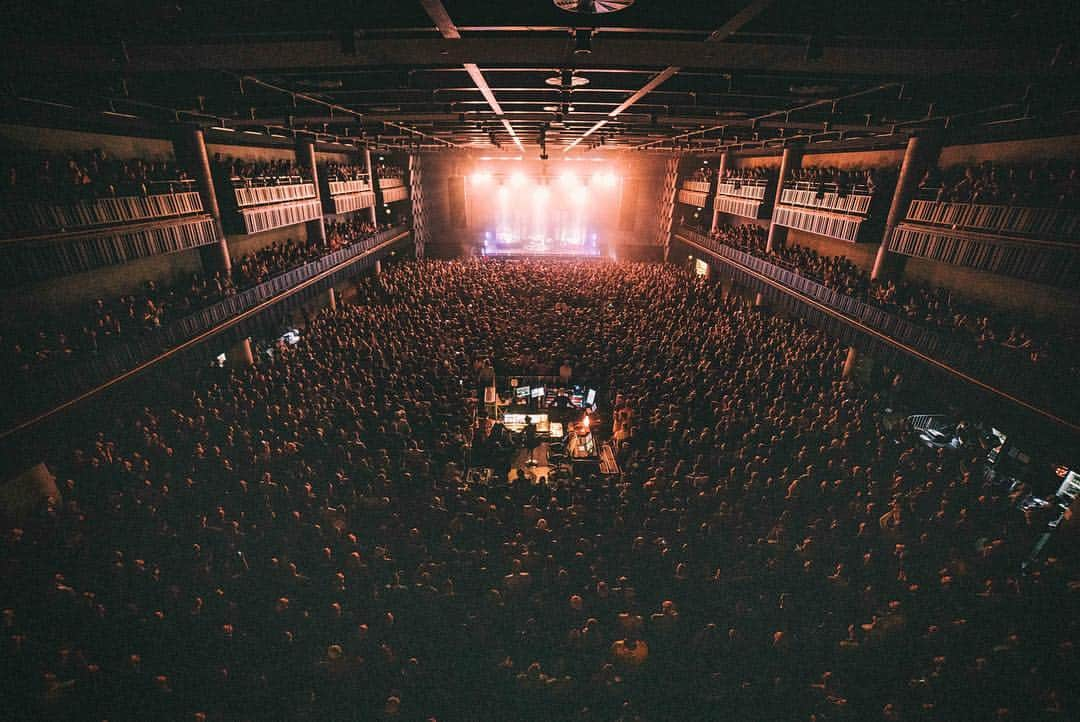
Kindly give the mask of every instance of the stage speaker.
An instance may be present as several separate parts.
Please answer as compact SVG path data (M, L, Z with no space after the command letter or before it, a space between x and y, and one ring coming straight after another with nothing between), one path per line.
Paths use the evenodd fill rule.
M626 180L622 185L622 191L620 200L618 229L624 231L633 231L636 226L636 221L638 214L638 204L644 189L642 179L631 178Z
M447 179L447 183L449 210L449 217L450 227L455 228L465 228L467 224L466 202L465 195L465 180L464 176L452 176Z

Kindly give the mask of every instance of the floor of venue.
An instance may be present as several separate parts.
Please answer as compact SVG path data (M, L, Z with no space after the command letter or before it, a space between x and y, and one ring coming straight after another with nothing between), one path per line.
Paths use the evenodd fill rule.
M21 583L1 587L7 719L261 720L265 719L544 720L1054 720L1077 703L1075 621L1065 610L1080 582L1068 549L1036 576L1018 578L1032 535L1001 492L982 483L969 456L933 450L884 427L885 410L905 405L889 386L859 386L841 377L847 348L796 319L781 318L673 265L576 260L403 261L359 282L355 302L322 311L302 331L299 342L248 367L171 380L137 418L104 418L50 457L64 501L18 528L4 528L0 568ZM590 472L551 484L466 483L467 459L489 442L472 427L480 352L494 360L496 374L554 374L569 359L575 378L611 392L597 413L625 429L615 477Z

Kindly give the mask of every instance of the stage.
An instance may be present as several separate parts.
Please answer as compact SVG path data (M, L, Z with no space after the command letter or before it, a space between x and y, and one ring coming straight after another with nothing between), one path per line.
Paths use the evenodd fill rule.
M571 238L561 238L534 236L519 236L514 234L486 232L478 239L482 255L503 257L510 256L600 257L601 251L597 233L592 233L588 237L578 236Z

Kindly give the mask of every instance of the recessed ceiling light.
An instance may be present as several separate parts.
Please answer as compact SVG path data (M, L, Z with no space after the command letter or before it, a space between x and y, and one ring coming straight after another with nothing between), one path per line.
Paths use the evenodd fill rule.
M561 76L553 76L545 79L545 83L551 86L560 87L570 87L575 88L582 87L589 84L589 79L583 76L573 75L569 86L563 86Z

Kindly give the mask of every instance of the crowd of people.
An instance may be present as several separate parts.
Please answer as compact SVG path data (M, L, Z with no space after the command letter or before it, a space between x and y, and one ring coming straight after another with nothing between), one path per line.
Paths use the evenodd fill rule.
M376 174L379 179L385 179L392 178L403 179L405 172L403 168L380 160L376 165Z
M688 180L698 182L702 182L709 183L715 175L716 168L708 165L703 165L700 167L695 169L689 176Z
M331 181L347 181L358 180L369 181L368 175L365 165L345 164L331 161L320 166L320 174L325 174L326 178Z
M327 246L312 240L285 239L233 259L231 272L195 273L175 284L146 283L138 293L127 293L111 299L98 298L83 309L66 309L55 317L36 317L32 326L0 328L0 368L12 382L28 382L39 374L63 372L63 363L76 363L100 354L116 343L154 333L164 326L247 288L257 285L291 269L315 260L328 253L368 239L387 227L360 220L327 222Z
M1067 612L1080 586L1074 556L1055 554L1032 575L1018 574L1033 531L976 469L981 450L933 451L888 426L884 406L902 404L901 391L857 387L841 378L844 348L800 321L774 316L670 265L475 261L402 263L358 283L357 301L317 315L294 346L282 346L253 366L164 383L135 417L109 418L48 460L63 496L37 516L2 530L0 606L7 714L12 718L183 720L284 719L469 720L484 719L673 720L1062 720L1077 716L1077 617ZM620 425L620 475L604 479L588 471L568 482L516 483L500 471L491 486L469 485L462 474L476 389L473 355L482 350L501 372L549 369L572 358L574 376L608 392L597 423Z
M760 181L769 181L775 179L778 172L776 168L758 167L747 167L743 168L726 168L722 176L721 182Z
M980 164L955 166L943 170L937 168L929 169L919 183L920 198L945 202L991 204L1056 208L1080 211L1080 164L1048 161L1035 164L1003 164L987 161Z
M895 180L895 169L885 168L843 168L820 166L792 169L786 181L791 184L807 184L821 191L828 190L844 194L855 192L874 195Z
M105 150L96 149L57 157L48 154L18 153L5 155L0 197L5 203L31 201L63 203L126 196L143 196L186 189L189 182L186 172L172 160L124 159L113 158Z
M872 281L869 273L844 256L825 256L808 247L787 243L775 249L772 254L766 252L767 230L759 226L743 224L718 227L713 237L725 244L771 261L861 301L875 305L916 323L959 332L971 337L979 347L994 345L1016 350L1018 355L1037 364L1055 363L1062 368L1079 368L1074 360L1080 350L1080 335L1056 325L1049 328L964 298L945 288L904 281Z
M310 172L289 159L249 160L224 156L218 152L214 158L214 167L218 174L227 178L235 185L271 185L296 183L303 179L310 179Z

